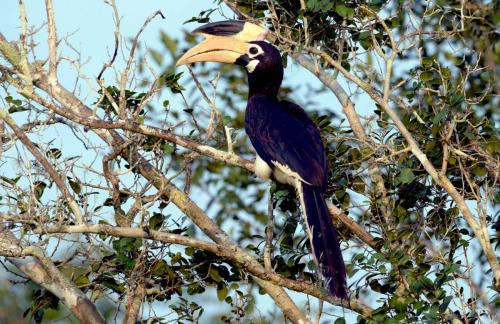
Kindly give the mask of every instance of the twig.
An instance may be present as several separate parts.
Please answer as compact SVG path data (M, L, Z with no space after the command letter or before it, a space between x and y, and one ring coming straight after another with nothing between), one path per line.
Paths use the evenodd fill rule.
M302 13L302 18L304 25L304 26L305 46L309 46L310 42L309 41L308 20L308 19L306 15L307 8L305 4L305 0L300 0L300 4Z
M162 12L159 10L154 13L148 17L140 29L137 33L133 41L128 60L126 66L122 72L121 76L120 85L119 106L118 115L121 119L125 118L126 99L125 90L129 72L135 55L135 51L138 45L139 38L142 33L150 22L157 16L159 16L163 19L166 19Z
M212 135L215 130L215 125L219 121L221 121L222 117L220 112L215 105L213 101L209 98L201 84L190 66L188 66L188 70L198 90L201 94L203 98L210 108L211 110L211 116L207 130L205 139L204 143L207 144ZM213 121L216 116L217 122ZM228 151L232 153L232 150L228 150ZM227 135L227 131L225 134ZM229 140L228 143L229 145Z
M55 83L57 79L57 62L56 58L57 48L57 40L56 29L55 25L54 12L52 0L45 0L47 17L48 21L48 29L49 37L48 35L49 51L49 59L50 63L49 72L49 79L51 83Z
M114 16L115 22L115 26L114 36L115 42L114 47L114 51L111 58L109 62L105 63L98 75L97 80L100 81L101 79L103 74L107 68L112 66L117 56L119 46L120 24L121 20L116 6L115 0L111 0L111 6L113 9Z
M359 225L353 220L343 213L339 208L334 205L329 201L327 201L327 205L329 209L330 214L341 221L351 232L355 234L365 243L373 249L378 250L377 246L376 246L374 238L368 233Z
M32 91L32 84L33 82L30 69L29 69L27 49L27 42L26 38L27 32L27 20L25 7L23 1L19 0L20 15L21 23L21 32L20 41L21 45L20 56L20 65L24 68L22 69L23 73L22 78L24 79L28 89L28 91Z
M272 271L272 246L273 234L274 224L273 201L273 196L271 186L269 188L268 211L268 221L265 232L266 234L266 238L264 250L264 266L267 271Z
M0 118L13 130L15 134L19 139L33 155L43 166L50 176L54 181L64 197L68 204L68 205L75 216L76 220L80 225L84 223L83 215L78 204L74 198L69 191L63 179L60 175L52 166L45 156L43 156L35 145L17 125L12 117L4 110L0 108Z

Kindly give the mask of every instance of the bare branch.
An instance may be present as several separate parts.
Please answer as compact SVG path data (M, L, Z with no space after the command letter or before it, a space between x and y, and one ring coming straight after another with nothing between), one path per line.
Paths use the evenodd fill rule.
M34 282L40 285L58 297L82 323L94 324L105 323L103 318L95 306L82 291L77 288L74 284L63 275L41 249L33 246L25 248L21 248L18 241L10 231L8 231L0 222L0 255L7 256L9 261L17 267L20 271Z
M109 62L105 63L102 68L98 75L97 80L100 81L104 73L107 68L112 66L117 56L118 52L119 43L120 25L121 19L118 13L118 11L116 5L115 0L111 0L111 6L113 10L115 22L114 41L115 39L114 50L112 56Z
M205 250L225 258L237 264L250 273L256 278L260 279L259 283L270 281L274 284L278 285L319 298L335 305L343 306L369 317L372 311L369 307L365 306L362 302L353 298L349 300L341 300L333 297L308 282L289 279L279 275L273 271L267 270L251 256L247 252L236 246L223 243L212 243L184 236L160 231L150 230L146 231L139 228L123 227L119 227L103 224L95 225L60 225L35 228L34 231L39 234L62 233L91 233L119 237L125 237L149 239L170 244L177 244ZM20 221L19 217L12 217L6 214L0 213L0 216L7 220L16 221ZM209 224L203 226L206 227L211 225Z
M50 63L49 72L49 80L54 83L57 79L57 61L56 57L57 53L57 39L56 28L55 24L53 3L52 0L45 0L46 8L48 23L48 29L49 37L48 35L49 53L49 59Z
M0 108L0 119L4 121L14 132L19 139L33 155L43 166L50 176L54 181L66 200L71 210L75 216L76 221L80 224L84 223L83 215L78 204L67 187L64 180L61 176L52 166L45 156L41 154L35 145L17 125L12 117L4 110Z

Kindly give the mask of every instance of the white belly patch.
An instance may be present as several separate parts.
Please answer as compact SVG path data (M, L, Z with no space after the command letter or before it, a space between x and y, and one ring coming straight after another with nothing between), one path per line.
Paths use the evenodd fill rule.
M265 180L269 180L272 173L272 170L268 164L258 155L257 154L256 159L254 164L255 170L255 174L259 177Z
M297 181L300 181L306 183L300 176L297 172L292 171L288 166L283 165L276 161L272 161L274 168L271 168L258 154L254 164L255 170L255 174L259 177L265 180L269 180L272 174L276 181L296 187Z

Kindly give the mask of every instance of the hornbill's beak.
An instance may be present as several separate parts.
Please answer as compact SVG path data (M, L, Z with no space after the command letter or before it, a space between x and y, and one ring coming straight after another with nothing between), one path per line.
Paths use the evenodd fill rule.
M235 63L238 58L247 53L248 45L249 41L264 40L267 34L267 29L252 23L234 20L229 21L225 21L206 24L194 30L192 33L203 35L206 39L202 42L189 50L180 58L176 64L178 66L196 62L206 61L228 63Z

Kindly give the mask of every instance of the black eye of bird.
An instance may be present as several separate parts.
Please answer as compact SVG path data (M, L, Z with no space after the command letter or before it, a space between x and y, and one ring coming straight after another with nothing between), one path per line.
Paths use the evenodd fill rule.
M252 47L249 49L249 53L253 55L257 54L258 52L258 51L257 47Z

